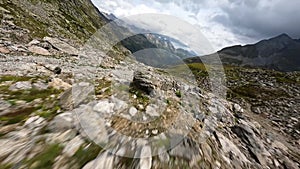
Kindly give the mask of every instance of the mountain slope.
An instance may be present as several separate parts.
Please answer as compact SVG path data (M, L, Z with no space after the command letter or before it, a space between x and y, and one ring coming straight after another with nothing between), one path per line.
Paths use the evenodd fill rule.
M225 48L219 51L218 54L224 64L239 66L244 66L257 67L282 71L300 71L300 42L291 38L287 34L283 34L276 37L266 40L264 40L252 45L238 46L234 46ZM197 62L201 62L198 57L193 59L188 59L187 61L188 63Z
M75 40L82 42L86 40L98 29L108 21L93 5L91 1L85 0L71 0L67 1L53 0L41 0L43 1L35 0L27 0L23 1L15 0L5 1L7 0L0 0L0 7L5 10L0 11L0 18L3 18L4 20L11 21L18 26L23 28L29 30L29 39L38 38L42 38L46 36L59 37L63 38L67 38ZM21 38L16 40L22 40Z

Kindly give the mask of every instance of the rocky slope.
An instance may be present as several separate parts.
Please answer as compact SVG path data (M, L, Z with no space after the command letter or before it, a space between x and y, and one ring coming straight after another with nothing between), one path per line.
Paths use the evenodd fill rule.
M254 112L253 116L259 117L269 123L271 126L282 134L289 138L289 143L296 144L299 139L299 110L300 72L293 72L287 73L269 70L229 66L225 66L224 69L226 75L227 99L241 105L250 112ZM209 83L209 75L204 65L198 63L188 64L188 65L197 79L200 88L210 91L212 86Z
M12 22L16 25L21 27L25 29L28 34L13 35L13 34L5 35L10 37L17 42L24 41L28 43L31 38L42 38L46 36L51 36L53 37L58 36L61 38L67 38L76 40L81 41L87 40L95 31L105 24L107 20L93 5L90 1L77 1L73 0L69 1L60 1L56 0L52 1L42 0L44 1L28 0L24 1L12 0L7 1L1 0L0 3L1 8L0 17L4 20L2 24L5 24L7 22L11 23Z
M66 37L64 33L52 35L48 34L43 37L36 36L25 26L16 24L16 15L11 15L10 20L6 17L0 30L1 35L17 35L21 32L30 36L29 41L19 41L11 36L1 36L0 54L0 168L73 168L96 169L129 168L204 168L299 168L300 164L299 143L299 134L292 139L257 115L245 106L243 108L238 104L219 97L198 87L198 85L189 83L176 74L169 71L150 67L138 62L132 57L112 57L104 52L100 53L90 48L86 55L73 38ZM12 13L11 6L3 5L14 1L1 2L1 10L7 14ZM279 78L284 84L286 80L298 83L299 76L291 74L289 78L283 77ZM76 1L77 5L91 4L89 1ZM298 120L298 116L292 117L292 125ZM293 86L290 90L297 92L299 88ZM295 110L299 116L299 112L295 104ZM121 53L116 47L116 54ZM60 8L62 11L71 9ZM66 4L74 2L69 0ZM237 68L232 70L240 72ZM59 2L64 5L64 0ZM239 78L245 77L241 74ZM72 22L77 23L77 19Z
M286 34L283 34L276 37L267 40L263 40L255 44L242 46L241 45L229 47L223 49L217 52L221 59L223 63L228 65L257 67L261 68L270 69L287 72L294 71L300 71L300 55L299 57L300 50L300 45L299 41L290 37ZM195 62L201 63L201 59L200 61L199 58L186 59L188 63L197 63Z

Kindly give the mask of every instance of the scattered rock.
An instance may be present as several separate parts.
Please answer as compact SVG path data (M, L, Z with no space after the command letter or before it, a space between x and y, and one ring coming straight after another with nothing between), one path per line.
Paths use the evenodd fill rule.
M74 155L84 142L80 136L76 136L76 137L71 140L71 141L67 143L63 150L63 153L67 155L68 157L72 157Z
M113 111L115 105L113 104L115 103L111 103L107 100L103 100L105 101L100 101L94 106L93 110L101 114L111 114Z
M284 152L288 152L288 148L282 143L278 141L275 140L272 144L272 147L280 149L284 151Z
M42 82L38 81L38 82L32 84L33 88L40 90L46 90L48 87L48 85Z
M49 87L52 87L59 90L66 90L72 87L71 85L58 78L54 78L51 80L52 81L48 83Z
M148 105L146 109L146 114L150 115L152 117L157 117L161 115L157 112L157 106L155 105Z
M31 82L27 81L22 81L24 82L17 82L9 87L9 90L13 91L22 90L28 90L32 88L32 86Z
M107 151L105 151L105 152L99 155L95 160L91 161L84 166L83 169L113 169L114 167L113 162L115 157Z
M27 46L31 46L40 44L40 41L35 39L33 40L27 44L29 45Z
M56 68L52 71L56 74L61 74L62 70L60 67L54 67Z
M236 113L243 113L244 112L243 108L239 105L238 104L234 104L233 107L233 111Z
M78 55L79 53L79 51L75 48L67 43L57 38L45 37L43 40L49 43L56 49L64 53L66 53L72 55Z
M243 142L245 142L245 143L251 152L251 155L252 153L254 159L259 163L264 166L266 166L266 161L265 157L269 155L265 149L263 144L261 140L258 138L257 138L255 134L251 128L245 125L239 124L241 125L234 125L236 126L232 127L232 131L238 136L240 137Z
M102 117L100 117L99 113L95 112L92 107L82 105L77 109L74 110L80 122L80 128L84 129L85 130L80 130L81 134L81 135L86 136L92 140L97 144L106 144L108 141L108 132L106 129L105 125L106 123ZM103 109L102 110L102 105L106 104L106 106L110 107L110 103L104 102L104 104L98 104L98 106L96 106L97 110L100 110L107 114L107 110Z
M159 130L156 129L152 130L152 134L155 135L159 134L158 133L158 131Z
M132 116L135 116L136 115L138 111L135 107L131 107L129 110L129 114Z
M286 157L284 157L284 164L285 168L290 169L299 169L299 166L295 163Z
M0 100L0 112L9 108L11 105L10 103L1 99Z
M141 153L141 157L139 163L139 168L142 169L151 169L152 165L152 163L151 148L148 146L146 146L142 148Z
M18 125L19 124L14 124L10 125L7 125L0 128L0 135L4 135L13 131L16 130L16 129Z
M0 47L0 53L7 54L11 53L10 52L10 50L4 47Z
M42 117L38 116L33 116L35 117L30 117L24 124L24 126L28 128L29 129L33 130L35 128L43 126L46 124L45 121L46 120Z
M62 132L52 133L46 134L47 138L46 136L46 142L50 144L64 144L69 141L76 137L77 133L77 131L72 129Z
M252 112L253 112L257 114L261 114L261 111L259 107L251 107Z
M41 47L37 46L30 46L28 49L29 51L35 54L47 56L51 55L51 53L47 50Z
M61 114L60 114L55 117L54 118L49 124L47 128L51 131L54 132L63 132L67 130L72 129L75 127L74 122L74 116L76 115L71 112L66 112Z
M114 97L112 97L111 101L115 104L114 109L115 112L122 112L128 108L128 104L124 101L116 98Z
M68 89L62 93L59 97L59 103L62 109L66 110L70 110L74 108L73 98L72 93L72 88L70 88Z
M217 138L219 141L221 145L222 149L227 156L231 156L230 158L233 160L234 157L237 161L241 162L240 165L250 163L250 162L246 157L239 149L236 145L227 138L220 133L217 132L216 134Z

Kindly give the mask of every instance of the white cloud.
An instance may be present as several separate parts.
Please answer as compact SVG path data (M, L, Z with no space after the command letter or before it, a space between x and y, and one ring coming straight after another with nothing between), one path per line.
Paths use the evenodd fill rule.
M112 13L118 17L124 17L138 14L151 13L166 14L178 17L194 25L196 25L211 43L213 47L217 50L224 47L237 44L243 44L252 43L264 38L276 35L282 33L287 33L293 36L300 36L300 21L300 12L298 12L298 8L300 5L300 0L289 0L289 2L282 0L156 0L152 1L140 0L106 0L108 1L93 0L93 3L102 11Z

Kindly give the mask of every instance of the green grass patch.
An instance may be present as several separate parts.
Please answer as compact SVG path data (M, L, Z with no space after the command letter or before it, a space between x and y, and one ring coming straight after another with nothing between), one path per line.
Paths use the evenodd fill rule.
M14 112L12 112L4 116L1 116L0 119L1 122L4 122L5 125L14 124L18 123L23 122L27 119L30 114L36 110L36 108L32 107L26 107L28 108L17 109L19 110L14 110Z
M175 95L179 98L183 97L182 96L182 94L180 90L177 90L175 93Z
M233 88L232 91L236 96L244 98L250 98L268 100L275 99L281 97L289 97L289 96L286 92L281 89L276 89L276 90L264 88L264 87L252 84L248 84L246 85L245 85Z
M56 105L55 106L47 109L48 108L42 108L42 109L41 111L37 111L36 114L37 115L38 115L46 119L50 119L54 118L55 115L57 115L58 110L62 109L59 107L61 106Z
M95 159L101 151L103 149L100 146L94 143L90 143L90 145L86 146L81 146L77 151L72 158L72 161L70 166L77 165L81 168L86 164L91 161Z
M53 164L54 164L55 160L56 157L60 155L62 150L63 150L63 147L58 144L52 144L50 145L46 145L46 146L43 151L31 159L30 158L27 162L29 168L36 169L51 169Z
M9 164L1 164L0 162L0 169L9 169L13 168L13 165Z
M63 91L52 88L47 89L43 90L34 89L24 90L12 91L8 90L8 87L3 87L1 88L5 90L2 90L3 94L5 94L8 96L4 96L4 99L9 100L23 100L27 102L30 102L34 100L39 98L44 99L49 97L50 95L55 94L59 94Z
M150 101L149 97L143 92L141 90L137 89L134 87L130 87L129 92L131 95L132 98L135 94L136 98L137 99L133 99L133 103L132 104L136 107L138 107L138 105L143 105L144 108L149 105Z
M26 77L16 76L4 75L6 76L1 76L0 79L0 83L8 81L18 82L21 81L28 81L34 77Z
M95 80L94 84L95 88L95 94L101 96L106 97L111 95L112 94L112 90L111 88L112 82L107 80L103 78L101 79L99 79Z
M279 73L278 72L275 76L275 78L278 83L291 84L300 84L300 82L297 78L293 77L290 77L286 75Z

